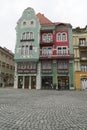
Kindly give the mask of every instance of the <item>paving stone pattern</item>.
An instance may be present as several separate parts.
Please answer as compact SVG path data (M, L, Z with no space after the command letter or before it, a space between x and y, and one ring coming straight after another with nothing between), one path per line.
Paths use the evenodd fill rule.
M0 92L0 130L87 130L87 91L65 91L47 90L31 90L11 89L7 88L2 89L1 87Z

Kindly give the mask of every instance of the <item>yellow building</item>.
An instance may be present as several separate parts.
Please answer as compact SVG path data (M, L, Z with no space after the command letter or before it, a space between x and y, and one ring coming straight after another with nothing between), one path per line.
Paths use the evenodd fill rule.
M74 67L75 71L75 85L76 89L87 89L87 25L85 28L81 28L77 27L78 28L73 29L73 39L74 53L74 61L75 69Z
M15 69L14 62L15 64L14 59L14 54L9 50L6 48L2 48L0 45L0 87L2 87L13 86L14 82L14 67Z

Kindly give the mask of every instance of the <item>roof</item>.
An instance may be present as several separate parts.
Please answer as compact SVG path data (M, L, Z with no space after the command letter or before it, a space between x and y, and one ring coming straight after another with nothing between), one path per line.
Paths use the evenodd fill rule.
M44 16L44 14L39 13L35 16L37 16L39 20L41 25L46 24L52 24L52 21L48 19L48 18Z
M73 28L73 33L87 33L87 24L84 28L80 28L80 27Z
M45 18L44 14L39 13L36 15L39 20L41 25L58 25L58 26L62 25L67 26L71 26L72 28L71 24L67 23L57 22L53 22L46 17Z
M53 23L56 25L59 25L70 26L72 27L73 26L69 23L57 22Z
M4 52L14 56L14 53L10 50L5 47L1 47L0 45L0 51L4 51Z

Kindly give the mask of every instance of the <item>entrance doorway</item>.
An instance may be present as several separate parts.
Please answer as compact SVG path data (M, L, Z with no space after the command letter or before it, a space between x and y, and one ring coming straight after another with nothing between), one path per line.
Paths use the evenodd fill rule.
M31 79L31 89L36 89L36 76L32 76Z
M42 79L42 89L53 89L52 86L53 88L52 83L52 76L43 76Z
M18 76L18 88L22 88L23 86L23 76Z
M25 83L24 87L25 89L29 89L29 76L25 76Z
M58 79L58 89L61 90L69 90L69 77L67 76L59 76Z
M87 89L87 79L86 78L82 78L84 79L81 79L81 88L83 89Z

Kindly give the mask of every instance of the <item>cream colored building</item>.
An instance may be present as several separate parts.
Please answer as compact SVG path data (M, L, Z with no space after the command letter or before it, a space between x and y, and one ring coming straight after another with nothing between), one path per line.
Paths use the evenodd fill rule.
M14 80L14 55L11 51L6 48L4 48L0 47L0 87L2 87L13 86Z
M86 89L87 87L87 26L84 28L78 28L80 27L73 29L73 39L74 53L74 58L75 72L75 85L76 89Z

